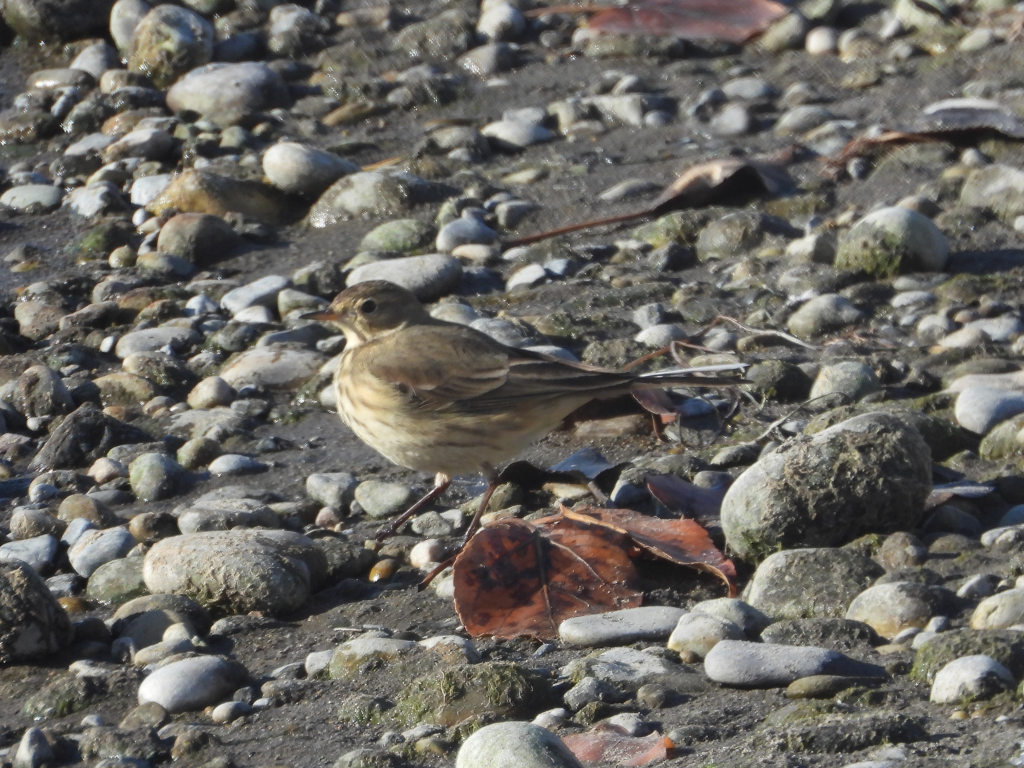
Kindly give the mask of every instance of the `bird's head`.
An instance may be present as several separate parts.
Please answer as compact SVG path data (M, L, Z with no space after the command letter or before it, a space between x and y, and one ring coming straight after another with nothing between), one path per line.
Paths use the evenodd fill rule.
M307 314L303 318L333 323L339 326L346 336L347 346L352 347L412 323L428 323L432 321L426 310L411 291L387 281L374 280L357 284L339 293L332 302L327 311Z

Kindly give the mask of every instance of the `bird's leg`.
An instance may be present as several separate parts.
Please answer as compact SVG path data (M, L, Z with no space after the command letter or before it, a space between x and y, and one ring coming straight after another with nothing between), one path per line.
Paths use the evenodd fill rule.
M379 530L375 537L376 541L380 542L392 536L410 519L416 515L426 506L449 487L451 483L451 477L444 473L437 473L434 487L403 514Z
M488 480L489 484L482 497L481 502L470 523L459 547L458 551L462 550L476 532L479 527L479 521L484 511L487 507L492 497L500 482L500 477L493 467L486 463L481 466L481 471L485 478Z

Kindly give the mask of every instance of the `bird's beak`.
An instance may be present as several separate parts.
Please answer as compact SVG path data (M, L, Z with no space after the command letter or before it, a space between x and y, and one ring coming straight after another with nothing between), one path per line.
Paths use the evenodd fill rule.
M340 322L342 318L341 315L328 311L323 312L318 312L306 313L300 316L299 319L306 320L313 320L323 322L332 322L336 323Z

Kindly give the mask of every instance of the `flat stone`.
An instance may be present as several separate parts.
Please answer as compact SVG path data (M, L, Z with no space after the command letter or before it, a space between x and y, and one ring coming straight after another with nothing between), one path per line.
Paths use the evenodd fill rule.
M559 626L559 637L562 642L572 645L589 647L626 645L638 641L655 641L667 638L686 611L680 608L661 606L645 606L590 616L583 616L565 620Z
M454 291L458 286L464 270L458 259L445 254L426 254L428 255L404 257L365 264L352 270L345 283L348 287L371 280L385 280L399 285L413 292L420 301L427 302L433 301Z
M704 666L706 674L717 683L744 688L777 687L786 686L800 678L823 674L870 677L886 677L885 670L881 667L852 659L838 652L829 649L806 646L792 646L734 640L721 640L707 655Z
M976 434L985 435L998 424L1024 411L1024 393L997 388L971 386L962 390L957 399L955 407L955 415L958 423L966 429Z
M154 672L140 684L138 694L139 704L156 703L172 714L199 710L219 702L226 698L247 679L247 674L240 664L218 657L206 656L184 659L167 665Z

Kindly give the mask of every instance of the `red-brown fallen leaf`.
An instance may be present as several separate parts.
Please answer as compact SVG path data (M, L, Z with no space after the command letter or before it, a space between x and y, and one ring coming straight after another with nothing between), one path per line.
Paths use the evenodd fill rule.
M786 7L771 0L636 0L627 5L602 11L590 19L588 27L605 32L625 34L631 33L677 37L690 40L717 40L740 44L766 29L771 22L786 13Z
M671 210L702 207L716 204L737 205L766 193L774 195L792 186L792 181L783 168L775 164L734 158L722 158L708 161L689 168L664 189L657 199L642 209L565 226L508 241L505 245L511 247L526 245L551 237L597 226L627 221L650 215L658 215Z
M613 763L621 766L642 766L654 761L668 758L674 746L672 741L657 732L644 737L635 737L618 728L606 728L579 734L571 734L563 737L563 742L581 763L586 764Z
M653 496L669 509L686 517L695 519L705 526L711 521L717 520L720 516L721 505L725 495L724 490L702 488L671 474L649 475L646 484Z
M642 594L630 588L638 576L627 553L628 541L620 532L586 521L562 521L544 530L515 518L500 520L484 527L469 541L453 565L455 611L472 637L487 635L505 638L528 636L544 639L556 637L561 621L573 617L639 606Z
M658 389L638 389L631 393L635 400L647 411L653 415L658 417L662 424L673 423L679 416L679 409L664 390Z
M735 596L737 575L734 564L715 547L706 530L693 520L681 519L662 519L649 516L627 509L608 509L588 506L570 510L562 505L561 514L565 517L582 522L598 523L625 534L637 545L649 553L672 562L712 573L726 583L730 597Z

